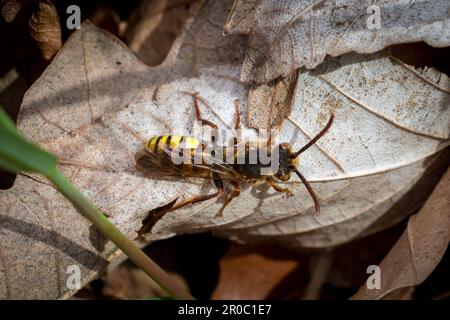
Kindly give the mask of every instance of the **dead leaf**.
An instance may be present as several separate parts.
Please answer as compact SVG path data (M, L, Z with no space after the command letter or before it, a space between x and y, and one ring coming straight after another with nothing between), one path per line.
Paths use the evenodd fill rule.
M289 274L299 267L299 263L293 254L283 254L279 248L274 250L270 247L254 247L240 246L233 243L227 252L221 259L219 263L220 269L220 274L217 286L212 294L211 299L216 300L249 300L260 300L267 299L275 289ZM279 253L274 255L273 252Z
M380 264L381 276L381 288L377 290L369 290L364 284L360 289L352 298L356 300L380 299L397 289L406 287L415 286L423 282L431 273L435 268L443 256L448 246L450 239L450 194L449 190L450 182L450 168L443 177L424 206L419 213L414 215L410 218L406 229L400 238Z
M22 4L20 1L12 0L3 0L1 4L2 8L1 13L2 11L2 15L5 20L5 21L9 23L13 21L19 12L22 8Z
M413 296L415 289L415 287L407 287L405 288L401 288L397 290L393 291L385 296L383 299L384 300L413 300Z
M89 21L98 27L106 30L116 36L120 35L119 31L120 27L120 18L118 13L114 11L111 7L106 4L97 3L93 5L93 9L90 10L90 13L87 18Z
M127 266L118 266L104 278L105 286L101 292L106 296L113 297L116 299L147 299L155 297L164 297L168 295L151 279L140 269ZM184 279L176 273L170 273L170 276L176 279L183 287L187 288L187 285Z
M38 10L33 13L30 19L29 24L30 35L35 41L41 53L42 58L49 61L62 46L61 29L59 17L56 9L50 0L40 0L38 3Z
M303 145L324 126L331 110L337 115L330 132L315 146L302 156L300 169L311 181L321 200L322 212L318 218L313 215L312 201L302 185L295 179L290 183L295 195L287 199L271 190L243 185L241 196L228 206L222 218L214 218L224 199L216 199L169 213L156 223L147 241L158 240L182 233L212 230L216 233L248 241L259 239L279 242L296 247L328 247L354 239L376 221L419 180L431 161L431 157L448 143L450 111L448 107L450 87L448 77L432 69L416 70L383 52L369 57L346 55L298 76L293 109L280 131L280 140L291 142L296 149ZM149 67L143 64L117 39L87 23L68 40L41 77L26 93L18 122L19 129L29 138L60 156L63 172L132 239L149 211L166 204L177 197L181 199L197 194L208 194L215 188L210 181L174 178L154 179L141 175L135 170L134 155L142 146L140 139L163 134L191 134L194 115L191 92L199 91L203 101L201 108L204 118L217 122L222 129L232 127L235 117L233 101L240 98L244 115L247 111L248 88L239 81L240 67L244 59L245 38L241 36L221 37L222 27L232 2L209 1L201 9L182 35L176 40L165 61L159 67ZM1 192L0 241L6 262L0 265L0 276L7 280L0 283L0 297L45 298L68 297L77 290L66 287L68 265L80 266L83 285L118 257L117 249L109 243L101 253L93 240L100 237L97 233L90 234L90 226L60 194L40 176L20 175L11 189ZM243 119L244 137L255 137L256 133Z
M151 66L155 66L161 63L165 58L177 36L181 33L187 20L195 14L203 2L203 0L148 0L141 1L138 7L132 14L127 25L124 36L126 42L130 49L136 53L140 60Z
M249 34L246 56L241 71L241 80L245 82L252 81L259 83L267 82L279 76L286 76L294 70L303 66L312 69L323 61L326 55L337 56L352 51L360 53L372 53L393 44L420 41L424 41L432 46L441 47L450 45L450 29L447 24L450 12L450 2L446 0L424 1L407 0L393 1L388 0L374 2L380 11L380 28L373 24L374 11L370 9L374 4L373 0L317 1L301 0L287 1L253 0L236 0L224 29L225 34Z

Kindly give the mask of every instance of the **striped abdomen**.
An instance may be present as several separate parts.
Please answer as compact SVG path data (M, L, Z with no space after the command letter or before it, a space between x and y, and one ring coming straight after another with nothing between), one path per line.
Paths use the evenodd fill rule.
M159 165L165 169L174 171L183 175L210 178L211 176L211 169L204 160L204 158L210 155L204 153L206 146L197 139L189 136L173 135L154 136L147 142L146 147L156 158L152 161L157 161ZM155 167L155 162L153 165L148 165ZM177 158L178 160L174 159L173 157Z
M164 135L162 136L157 136L150 139L146 145L146 148L150 150L155 153L163 153L165 147L172 149L182 146L184 148L188 148L193 149L198 148L200 144L199 140L193 137L177 135Z

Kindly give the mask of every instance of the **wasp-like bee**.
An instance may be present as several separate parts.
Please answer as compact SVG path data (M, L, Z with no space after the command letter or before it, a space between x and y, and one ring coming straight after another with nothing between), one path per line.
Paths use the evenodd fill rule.
M138 166L142 169L172 175L212 179L218 190L212 194L195 196L178 202L174 201L165 208L165 212L175 210L185 206L217 197L224 193L228 194L218 214L220 217L231 200L240 194L240 187L239 182L245 182L253 185L263 183L267 183L277 191L292 195L291 191L278 185L277 181L285 182L289 180L292 172L296 173L308 190L314 202L317 215L321 211L318 199L311 186L302 174L297 169L300 154L316 143L326 132L330 128L334 117L332 113L327 124L310 142L297 151L293 151L289 143L283 143L273 146L270 137L264 144L258 143L256 147L250 143L246 143L243 149L237 148L238 138L234 139L234 147L221 147L221 156L210 152L206 144L194 137L177 135L164 135L151 138L146 144L144 150L137 153L135 159ZM251 164L247 161L239 164L238 157L248 160L253 148L268 148L264 151L269 156L277 147L278 157L277 171L267 175L262 175L262 170L272 164L262 163L258 157L255 164ZM194 96L194 105L196 118L202 124L217 129L217 125L201 117L197 92ZM240 129L240 108L239 101L235 100L236 114L235 130ZM187 157L193 161L173 162L174 157ZM230 183L233 187L233 192L225 192L224 182ZM234 161L228 162L230 151ZM194 161L194 159L201 159L201 161Z

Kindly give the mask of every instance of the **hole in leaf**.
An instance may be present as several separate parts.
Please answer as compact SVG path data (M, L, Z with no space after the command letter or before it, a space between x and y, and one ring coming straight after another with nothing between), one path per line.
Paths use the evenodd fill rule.
M430 46L423 42L416 43L412 43L395 45L391 47L392 54L396 57L404 62L417 68L431 67L450 76L450 62L448 58L450 55L450 47L440 48L435 48Z
M0 170L0 190L6 190L12 187L14 183L16 178L16 174Z

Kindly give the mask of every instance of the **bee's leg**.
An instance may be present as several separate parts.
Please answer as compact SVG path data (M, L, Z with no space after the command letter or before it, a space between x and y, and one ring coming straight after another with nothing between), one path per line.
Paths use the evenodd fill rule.
M241 100L237 99L235 101L234 99L236 115L235 121L235 125L234 128L237 136L234 137L234 145L238 145L240 143L241 139L241 130L240 111L240 101Z
M151 232L154 226L166 213L170 212L176 202L178 198L175 198L175 199L168 203L160 207L150 210L147 215L142 221L142 225L141 227L137 232L138 235L137 239L142 240L144 239L144 235Z
M236 114L235 121L235 130L241 129L240 112L240 101L239 99L235 99L234 101L235 105L235 110Z
M207 195L202 195L194 196L177 203L176 202L178 198L163 206L152 210L148 213L146 218L142 222L142 227L138 231L138 239L143 239L143 236L151 231L154 225L166 214L191 204L197 203L211 199L220 195L224 190L222 185L222 188L219 188L217 192Z
M223 193L224 189L222 188L217 191L217 192L207 195L199 195L188 198L178 203L172 207L170 211L173 211L181 208L187 205L202 202L216 197Z
M226 198L222 206L219 211L216 215L216 217L221 217L223 216L223 212L225 208L232 200L234 198L240 195L240 187L239 183L235 181L231 181L232 186L233 184L234 189L232 193Z
M288 194L288 196L292 196L293 195L292 191L288 188L283 188L276 183L271 177L267 177L266 180L270 186L274 188L276 191L280 192L284 192Z
M218 176L214 176L213 179L215 185L218 189L216 192L208 195L199 195L188 198L174 205L170 210L171 211L175 211L173 210L179 209L187 205L192 204L198 203L204 201L217 197L223 193L224 192L224 188L222 180Z
M214 177L214 183L218 189L215 193L207 195L200 195L194 196L177 203L178 197L167 204L152 210L148 213L146 218L142 222L142 227L138 231L138 239L143 239L143 236L151 231L156 222L160 220L164 215L168 213L181 208L190 204L198 203L204 201L211 199L218 196L224 192L223 184L219 177Z
M218 128L217 124L214 123L201 117L201 113L199 107L199 93L197 92L195 92L194 97L194 104L196 119L202 123L202 125L208 125L215 129L219 129Z

